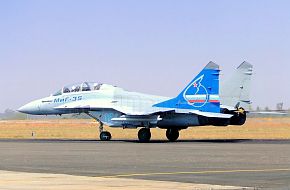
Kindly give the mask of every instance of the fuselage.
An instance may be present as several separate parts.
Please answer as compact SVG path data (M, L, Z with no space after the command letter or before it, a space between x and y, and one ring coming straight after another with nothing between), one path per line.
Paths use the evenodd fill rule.
M19 108L18 111L35 115L57 115L79 113L79 110L73 109L67 110L57 109L60 107L72 103L76 104L91 101L99 108L89 112L91 115L105 124L112 127L135 128L138 126L150 125L150 127L160 127L177 126L185 128L190 125L193 126L202 125L197 116L180 114L170 115L163 116L163 119L159 121L157 116L148 117L135 121L134 118L125 121L119 120L114 120L114 118L122 117L123 113L118 108L127 110L128 111L136 113L141 112L147 109L151 109L154 104L170 99L169 97L159 96L135 92L130 92L118 87L106 84L102 84L101 87L95 90L91 89L92 90L73 92L65 92L63 88L61 92L50 96L33 101Z
M74 92L75 91L66 92L65 93L63 89L59 92L53 95L43 98L35 100L19 108L18 111L23 112L28 114L39 115L60 115L65 114L78 113L78 110L63 111L65 110L55 109L58 107L70 103L74 103L88 101L93 101L97 104L99 103L103 110L105 110L104 106L109 105L113 105L117 107L126 107L131 109L134 111L143 110L147 107L151 107L152 105L165 100L169 99L168 97L158 96L141 93L135 92L130 92L125 90L121 88L106 84L102 84L98 89L93 89L84 91L80 91ZM106 107L109 109L112 107Z
M72 110L69 112L60 110L55 108L68 103L76 102L80 102L86 100L91 100L100 103L100 108L101 105L112 104L115 106L124 107L129 107L135 111L140 110L140 111L147 107L150 107L158 102L163 101L169 99L168 97L158 96L141 93L135 92L130 92L118 87L113 86L111 85L103 84L101 88L97 90L85 91L64 93L53 95L33 101L25 105L18 109L18 111L23 112L30 114L37 115L52 115L65 114L78 113Z

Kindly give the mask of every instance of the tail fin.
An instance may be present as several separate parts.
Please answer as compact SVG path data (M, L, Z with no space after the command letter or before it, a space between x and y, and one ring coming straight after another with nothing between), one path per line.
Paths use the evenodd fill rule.
M220 113L219 89L219 66L213 62L209 62L199 74L191 81L177 97L154 105L154 107L161 107L181 109L192 109L207 112L213 112Z
M250 93L251 79L253 72L253 66L249 63L244 61L236 70L230 79L221 85L220 98L221 96L221 103L226 106L234 107L238 105L248 111L251 103L250 98Z

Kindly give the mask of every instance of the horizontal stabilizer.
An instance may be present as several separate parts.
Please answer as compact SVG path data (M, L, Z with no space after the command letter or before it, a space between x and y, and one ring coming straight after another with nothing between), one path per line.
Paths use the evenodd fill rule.
M215 112L206 112L195 110L190 110L179 109L175 110L175 113L189 114L193 114L206 117L215 118L230 118L234 116L231 114L213 113Z
M230 118L234 116L230 114L212 113L214 112L199 112L197 113L193 111L194 112L190 112L201 116L212 118L225 118L229 119Z

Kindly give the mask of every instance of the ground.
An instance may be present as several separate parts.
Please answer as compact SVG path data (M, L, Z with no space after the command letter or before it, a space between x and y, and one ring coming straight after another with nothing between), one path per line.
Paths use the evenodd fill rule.
M106 127L112 134L113 138L111 142L105 142L99 141L99 134L96 121L88 119L82 120L78 119L70 120L65 119L51 120L34 120L0 121L0 189L14 190L19 189L93 189L97 187L103 189L212 189L245 189L242 187L252 187L249 189L290 190L290 154L289 150L290 140L290 118L250 118L244 126L212 127L194 127L181 131L179 142L171 143L166 140L165 130L157 129L152 129L152 143L137 143L137 129L130 129L126 130Z
M71 120L65 119L59 119L57 120L27 120L5 121L0 121L0 138L41 139L99 139L98 124L94 120L88 119L75 119ZM290 118L249 118L244 126L215 127L211 126L201 127L192 127L181 131L179 139L187 140L194 139L290 139ZM112 133L113 139L137 139L137 134L138 130L134 129L125 129L104 127ZM162 140L166 139L165 130L159 129L152 129L152 139L158 140Z

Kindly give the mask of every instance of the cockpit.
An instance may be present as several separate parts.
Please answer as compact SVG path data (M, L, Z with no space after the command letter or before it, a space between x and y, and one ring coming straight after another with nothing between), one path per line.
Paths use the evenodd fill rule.
M100 90L103 84L99 83L91 82L84 82L82 83L74 84L63 87L62 89L56 92L53 96L56 96L68 93L80 92L89 91L93 91Z

